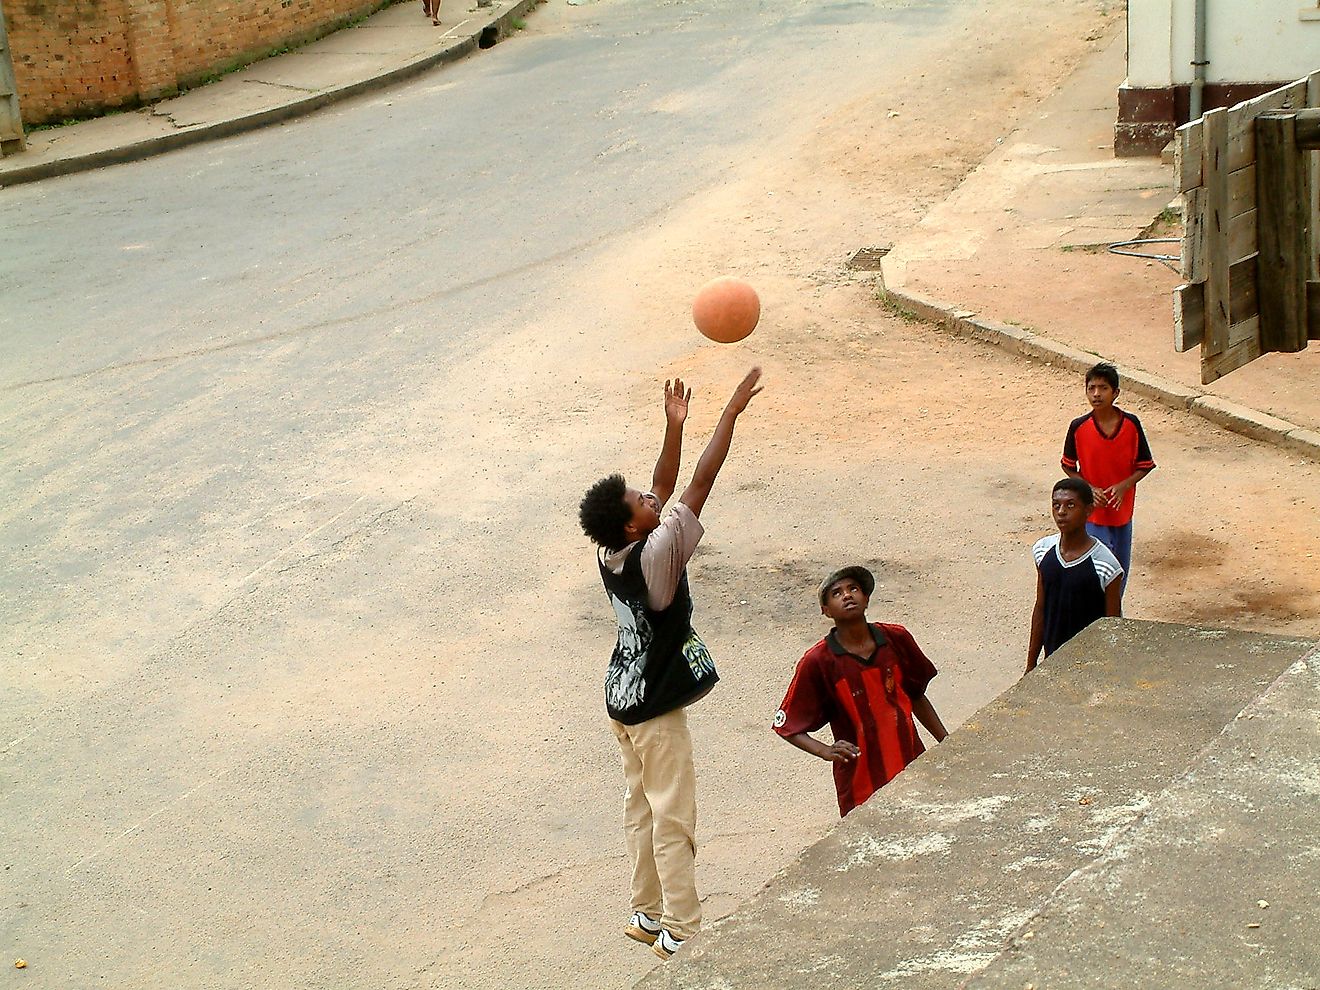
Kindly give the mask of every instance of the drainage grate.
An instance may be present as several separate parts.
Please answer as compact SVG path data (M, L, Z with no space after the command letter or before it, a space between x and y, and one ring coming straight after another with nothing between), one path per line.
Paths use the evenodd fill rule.
M884 245L882 246L870 246L857 249L849 258L846 263L850 269L865 271L881 271L881 259L890 252L892 246Z

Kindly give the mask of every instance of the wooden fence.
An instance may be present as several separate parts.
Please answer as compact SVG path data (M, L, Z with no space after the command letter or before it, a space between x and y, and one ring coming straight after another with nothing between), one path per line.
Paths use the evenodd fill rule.
M1315 232L1320 231L1320 184L1317 180L1317 156L1277 147L1268 155L1270 162L1287 162L1288 168L1258 169L1258 128L1264 125L1267 143L1276 132L1286 141L1287 129L1268 126L1281 111L1295 112L1320 105L1320 71L1232 108L1211 110L1200 120L1181 126L1176 133L1176 182L1185 202L1181 265L1185 283L1175 290L1175 350L1182 352L1201 345L1202 384L1207 384L1273 350L1298 350L1306 346L1307 282L1313 285L1311 305L1320 306ZM1302 338L1277 331L1272 314L1281 272L1301 278ZM1267 313L1262 334L1262 288ZM1277 221L1280 216L1289 222L1282 230ZM1298 279L1287 279L1290 293Z

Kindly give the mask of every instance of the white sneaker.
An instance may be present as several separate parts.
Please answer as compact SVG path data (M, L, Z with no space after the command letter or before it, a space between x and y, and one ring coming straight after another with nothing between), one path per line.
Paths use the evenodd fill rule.
M652 945L653 952L661 958L667 960L683 946L685 940L675 938L669 932L662 929Z
M624 931L628 937L648 945L653 945L662 931L660 923L643 912L639 911L633 913Z

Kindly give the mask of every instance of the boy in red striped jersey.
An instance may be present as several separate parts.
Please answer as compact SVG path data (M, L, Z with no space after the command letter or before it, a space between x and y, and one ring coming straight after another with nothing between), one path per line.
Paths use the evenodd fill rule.
M820 610L834 622L834 628L802 657L773 724L776 732L799 749L832 763L840 813L845 816L925 751L912 719L918 719L938 742L948 735L925 690L937 671L902 625L868 622L865 613L875 582L871 572L860 566L848 566L828 575L819 587ZM829 723L835 740L830 746L809 735Z
M1093 411L1072 421L1067 432L1061 464L1067 476L1085 481L1092 489L1094 507L1086 524L1086 531L1106 545L1123 567L1121 595L1131 568L1131 552L1136 485L1156 467L1141 422L1133 415L1113 405L1119 394L1119 373L1113 364L1099 363L1087 371L1085 378L1086 395Z

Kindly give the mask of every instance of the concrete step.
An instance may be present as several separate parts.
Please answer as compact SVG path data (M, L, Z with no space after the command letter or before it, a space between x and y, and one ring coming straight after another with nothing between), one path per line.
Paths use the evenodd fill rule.
M1032 961L1032 944L1063 954L1069 933L1052 927L1070 916L1079 927L1086 919L1062 908L1093 893L1092 873L1127 879L1119 854L1154 819L1175 823L1180 791L1219 750L1244 778L1259 773L1258 762L1223 743L1230 722L1260 732L1281 719L1237 719L1247 706L1269 704L1271 685L1317 647L1317 641L1130 620L1099 621L965 724L776 876L747 905L697 936L681 954L637 984L642 987L801 988L871 987L944 988L1004 977L1003 986L1023 987L1033 965L1080 972L1079 958ZM1312 770L1275 782L1294 802L1314 801L1315 737L1298 732L1291 757ZM1255 875L1294 868L1313 843L1293 849L1280 831L1278 843L1259 841L1260 858L1239 868ZM1131 986L1108 955L1087 965L1106 983L1076 983L1080 986ZM1190 818L1183 836L1165 835L1169 851L1199 840ZM1276 686L1284 703L1300 703L1287 677ZM1177 888L1178 859L1170 854L1168 887ZM1070 986L1071 976L1052 978L1039 986ZM1312 852L1308 874L1314 880L1320 861ZM1141 928L1141 912L1134 909L1129 928ZM1237 956L1239 948L1221 942L1222 951Z
M1161 794L1141 821L1091 865L1070 877L1039 913L969 988L1076 987L1152 986L1260 988L1320 987L1320 716L1320 652L1294 664L1213 741L1184 778Z

